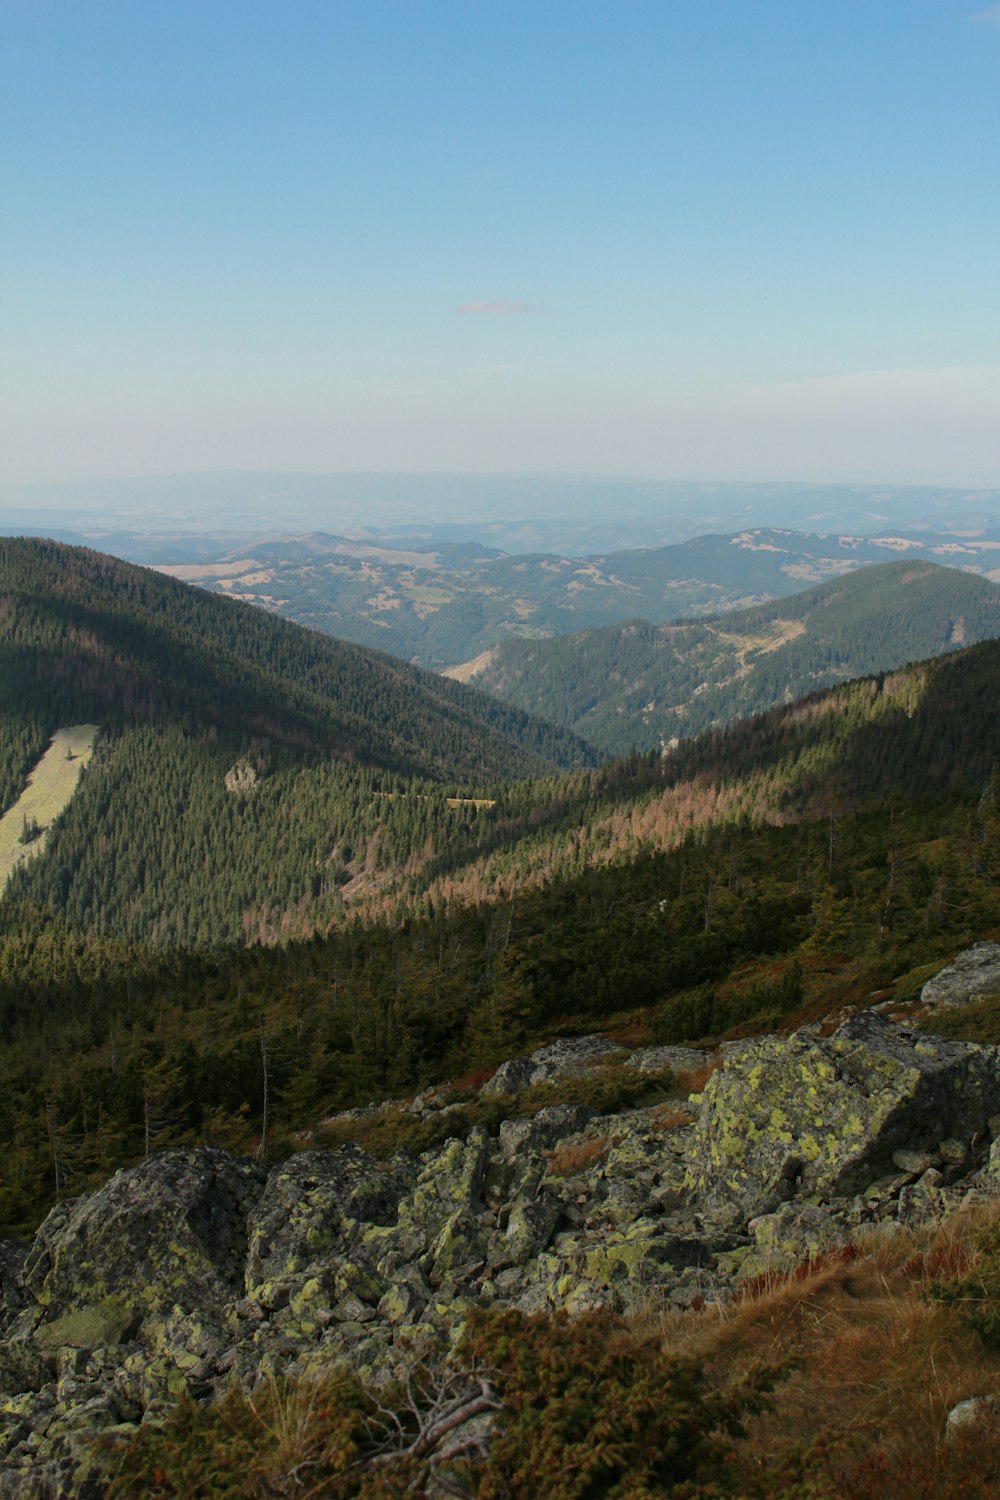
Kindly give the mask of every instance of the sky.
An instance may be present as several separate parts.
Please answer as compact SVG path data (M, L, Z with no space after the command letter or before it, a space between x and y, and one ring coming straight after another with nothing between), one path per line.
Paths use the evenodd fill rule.
M1000 485L1000 6L934 0L151 0L0 0L0 484L213 470L563 472L671 479Z

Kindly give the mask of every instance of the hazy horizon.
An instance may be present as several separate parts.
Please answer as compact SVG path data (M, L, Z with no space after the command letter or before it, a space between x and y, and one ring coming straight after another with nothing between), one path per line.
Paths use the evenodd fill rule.
M550 552L573 556L673 544L709 534L770 527L823 534L874 535L891 531L1000 534L1000 490L959 487L666 482L620 477L531 474L510 475L370 473L312 474L272 471L131 477L54 485L0 486L0 532L42 534L136 555L127 538L145 535L231 535L237 543L257 537L313 532L384 538L402 545L473 542L511 552Z

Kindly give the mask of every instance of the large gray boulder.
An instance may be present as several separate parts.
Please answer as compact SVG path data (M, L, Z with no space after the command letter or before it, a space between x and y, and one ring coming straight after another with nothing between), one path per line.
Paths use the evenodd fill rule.
M521 1092L539 1083L550 1082L569 1076L580 1074L622 1055L622 1048L598 1034L574 1038L563 1038L546 1045L529 1055L504 1062L480 1091L484 1095L509 1094Z
M168 1152L121 1172L90 1196L57 1204L40 1227L24 1265L26 1299L41 1312L43 1325L52 1325L48 1339L39 1329L39 1342L98 1345L119 1342L149 1313L179 1308L185 1312L219 1314L225 1304L242 1293L248 1215L263 1191L266 1175L261 1167L211 1147Z
M929 1036L896 1025L871 1010L851 1018L829 1039L805 1029L787 1039L766 1038L735 1049L707 1083L694 1133L686 1186L708 1206L729 1206L745 1214L767 1212L794 1195L842 1196L861 1192L880 1176L892 1172L895 1151L936 1149L941 1142L956 1137L967 1142L988 1132L988 1120L1000 1110L1000 1063L998 1049Z
M960 1006L966 1004L975 997L1000 993L1000 942L986 941L977 944L958 955L956 959L925 983L921 991L921 1003L927 1007L942 1006Z
M594 1117L594 1110L582 1105L556 1105L543 1107L533 1117L503 1121L499 1131L500 1149L504 1156L511 1159L524 1156L527 1152L540 1152L577 1133Z

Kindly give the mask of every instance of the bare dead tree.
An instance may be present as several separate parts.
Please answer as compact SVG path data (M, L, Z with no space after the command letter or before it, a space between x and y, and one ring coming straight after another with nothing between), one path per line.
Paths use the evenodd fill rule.
M73 1171L69 1146L67 1141L65 1128L59 1121L56 1101L50 1097L44 1101L44 1120L48 1145L49 1156L52 1169L55 1193L57 1197L64 1190Z
M475 1364L460 1370L434 1370L422 1363L408 1370L403 1385L403 1399L395 1408L379 1403L369 1423L377 1442L358 1464L362 1469L387 1471L398 1465L418 1466L414 1492L468 1500L472 1493L459 1475L445 1472L460 1459L484 1461L489 1451L492 1424L478 1421L499 1411L502 1402L493 1384L493 1371Z
M273 1058L272 1044L267 1034L264 1013L260 1012L258 1031L263 1080L262 1129L260 1142L257 1151L258 1158L262 1160L267 1159L270 1094Z

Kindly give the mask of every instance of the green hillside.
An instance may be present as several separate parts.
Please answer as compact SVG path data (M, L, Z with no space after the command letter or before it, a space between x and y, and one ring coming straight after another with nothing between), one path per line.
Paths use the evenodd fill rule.
M1000 634L1000 587L980 577L924 562L895 562L868 567L785 599L706 620L659 626L637 621L543 641L508 641L490 651L466 679L527 711L542 712L573 729L606 753L619 755L688 737L849 678L896 667Z
M66 911L84 930L180 944L272 935L329 921L343 906L343 891L411 859L436 829L442 842L475 808L447 805L447 795L487 795L496 782L586 762L591 752L574 737L475 692L372 652L336 641L104 555L48 542L0 539L0 811L13 804L56 730L82 722L100 726L94 758L64 814L53 825L44 854L13 875L5 901L27 898Z

